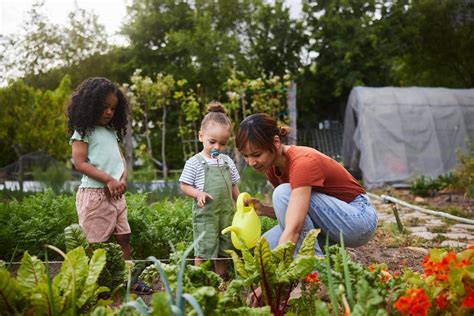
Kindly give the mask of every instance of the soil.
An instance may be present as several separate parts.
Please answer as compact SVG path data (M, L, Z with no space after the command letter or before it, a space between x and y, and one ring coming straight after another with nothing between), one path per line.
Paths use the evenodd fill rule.
M376 190L379 192L373 192L376 194L387 194L395 197L409 203L427 207L436 210L452 213L457 213L455 215L463 216L467 218L474 218L474 199L470 198L463 193L447 190L438 192L431 196L425 197L416 196L411 193L409 189L390 189L386 190Z
M423 260L429 252L428 248L410 246L410 236L405 240L403 245L396 246L392 246L386 241L392 238L391 234L378 229L373 238L364 246L353 249L349 249L352 259L366 266L375 263L384 263L387 265L388 271L392 273L397 271L402 272L405 268L409 268L415 271L421 272Z

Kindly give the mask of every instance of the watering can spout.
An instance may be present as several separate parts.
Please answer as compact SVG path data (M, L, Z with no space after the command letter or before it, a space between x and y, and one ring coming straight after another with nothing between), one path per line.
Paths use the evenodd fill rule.
M238 236L240 237L242 233L242 229L240 227L232 225L226 228L221 231L221 234L226 234L228 232L233 232Z

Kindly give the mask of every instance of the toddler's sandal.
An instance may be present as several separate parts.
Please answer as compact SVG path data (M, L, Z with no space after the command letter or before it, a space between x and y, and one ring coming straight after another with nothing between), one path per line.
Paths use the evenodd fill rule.
M151 288L147 285L141 280L137 280L132 286L131 291L133 293L141 295L148 295L153 293L153 289Z

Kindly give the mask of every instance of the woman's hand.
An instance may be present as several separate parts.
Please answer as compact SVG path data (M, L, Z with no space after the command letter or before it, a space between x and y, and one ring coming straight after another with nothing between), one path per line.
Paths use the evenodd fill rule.
M274 210L272 206L269 206L264 204L256 198L251 197L253 198L248 199L244 199L244 205L246 206L250 206L248 205L253 204L253 206L258 216L265 216L273 218L276 218Z
M258 307L262 305L261 303L262 297L262 291L260 287L258 287L248 295L246 300L248 305L252 307Z
M252 203L255 210L258 215L264 215L260 213L262 212L261 211L264 206L263 203L262 203L256 198L250 197L252 198L248 198L244 199L244 206L248 206Z
M197 206L200 208L203 208L205 204L207 199L213 200L213 197L209 194L205 192L199 192L196 197L197 202Z

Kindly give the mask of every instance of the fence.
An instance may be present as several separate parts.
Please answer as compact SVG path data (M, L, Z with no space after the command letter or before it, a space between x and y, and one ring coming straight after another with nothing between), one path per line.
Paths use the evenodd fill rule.
M323 124L321 124L320 128L316 128L298 129L298 145L312 147L338 161L342 161L342 151L343 129L343 123L336 121L327 121Z

